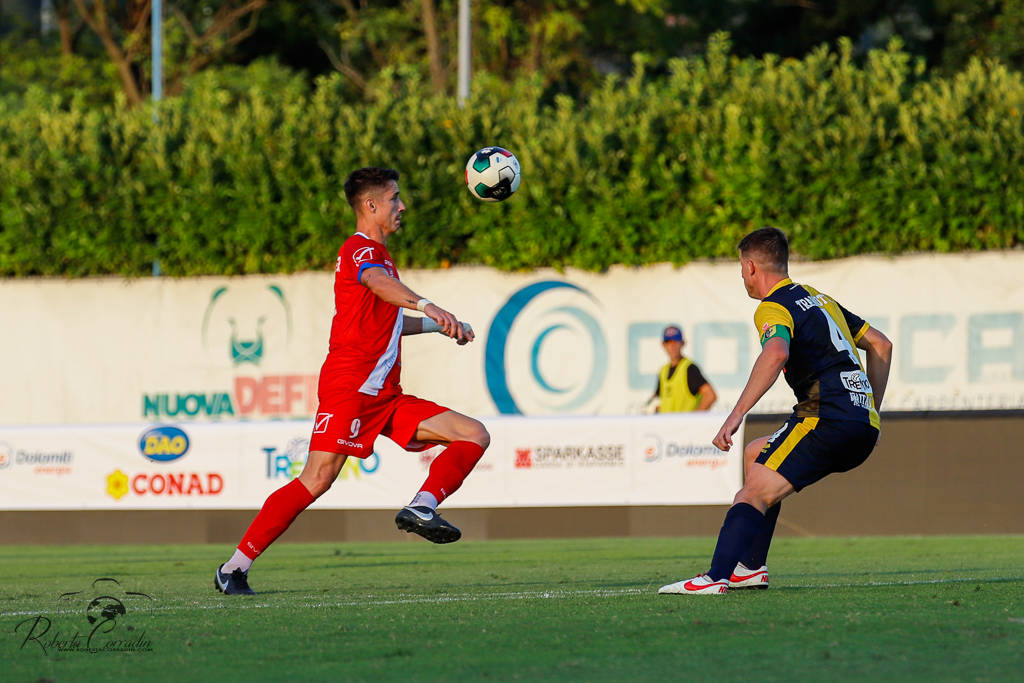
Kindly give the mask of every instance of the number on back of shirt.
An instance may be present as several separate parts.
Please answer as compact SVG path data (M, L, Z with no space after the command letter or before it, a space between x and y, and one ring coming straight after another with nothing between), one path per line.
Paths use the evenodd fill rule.
M823 308L818 308L827 321L832 342L836 349L841 353L846 353L859 369L852 373L841 373L844 386L851 392L851 401L857 406L869 408L866 395L872 391L867 377L860 368L860 362L859 357L831 315Z

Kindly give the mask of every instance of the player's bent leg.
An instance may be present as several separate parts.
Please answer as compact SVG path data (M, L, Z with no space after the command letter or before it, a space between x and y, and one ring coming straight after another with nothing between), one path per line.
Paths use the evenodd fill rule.
M247 582L248 571L255 559L261 554L289 527L296 517L329 488L344 463L346 456L322 451L311 451L308 456L306 465L300 477L290 482L270 495L245 533L233 556L215 571L215 587L224 594L255 595Z
M432 461L428 476L420 490L434 497L436 501L418 501L414 500L414 504L424 502L429 506L432 502L434 507L458 490L466 478L479 461L490 442L490 436L483 424L474 419L453 411L447 411L424 420L417 427L416 440L447 443L448 447Z
M336 480L347 458L344 454L321 451L310 451L303 469L298 478L305 486L314 498L318 498L326 492Z
M449 445L431 463L427 478L410 504L398 512L395 519L397 527L401 530L416 534L435 543L449 543L461 539L461 531L442 518L435 509L440 503L460 488L465 479L479 461L490 442L490 436L483 424L474 419L449 410L423 420L417 427L415 434L416 441L423 442L443 443Z
M766 562L768 551L781 507L781 500L792 493L795 488L782 475L760 463L751 462L747 469L747 476L744 486L734 499L734 506L749 505L765 515L759 529L749 541L741 540L732 548L726 547L719 561L724 566L731 562L735 547L739 547L746 543L746 549L737 557L729 579L730 589L766 589L770 585Z
M766 515L766 521L745 557L745 561L737 562L728 580L728 589L768 589L769 579L765 561L779 511L779 504L775 504ZM744 449L744 469L745 477L750 471L751 467L771 437L766 436L750 441ZM677 592L682 593L692 591L680 590L664 590L665 593ZM687 582L679 582L678 588L683 586ZM752 558L763 558L758 561Z
M736 495L733 504L746 503L754 507L763 514L770 508L795 491L791 483L779 473L760 463L752 463L748 470L744 486Z
M300 480L296 479L283 486L269 496L245 533L238 547L238 551L249 559L249 565L257 558L287 529L297 516L316 499ZM248 567L241 566L242 571L248 571ZM232 565L228 564L225 569L232 569Z
M748 443L744 450L744 475L746 476L756 459L763 449L765 445L771 437L766 436L754 440Z
M706 574L663 587L659 592L671 594L721 594L727 591L737 566L760 535L766 522L765 511L794 491L793 487L783 476L759 463L752 463L744 486L734 499L734 504L728 512L721 528L710 568Z
M454 411L448 410L424 420L418 426L416 432L416 439L420 441L447 444L457 441L465 441L474 443L484 450L490 445L490 436L483 424L475 419Z

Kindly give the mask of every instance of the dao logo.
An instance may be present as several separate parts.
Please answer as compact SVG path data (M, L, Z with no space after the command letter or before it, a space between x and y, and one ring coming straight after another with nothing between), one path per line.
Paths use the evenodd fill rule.
M142 434L139 441L140 453L149 460L155 462L171 462L185 455L190 447L190 441L186 433L177 426L155 426Z
M263 309L272 302L283 311L288 341L291 336L291 310L283 291L278 285L268 285L265 291L270 293L269 298L251 296L244 298L225 297L229 291L227 286L222 286L214 290L203 316L202 329L202 341L205 348L209 344L211 319L221 318L230 330L230 354L234 367L248 362L259 366L265 350L265 342L263 327L269 316L266 311L256 314L252 311L258 307ZM239 319L249 323L248 328L252 336L244 339L239 331Z
M588 292L570 282L546 280L526 286L514 293L500 309L490 325L485 351L485 373L488 390L498 411L503 414L524 414L524 409L535 412L584 412L604 383L608 364L607 342L596 318L585 309L596 309L598 303Z

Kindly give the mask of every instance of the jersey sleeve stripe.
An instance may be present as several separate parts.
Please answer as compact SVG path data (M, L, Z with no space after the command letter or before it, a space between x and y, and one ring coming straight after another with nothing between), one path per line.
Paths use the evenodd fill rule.
M382 264L376 263L365 263L360 265L357 274L357 281L361 281L361 276L365 269L375 267L383 268L386 267Z
M866 321L861 328L854 335L854 343L858 342L866 333L870 327L870 326Z

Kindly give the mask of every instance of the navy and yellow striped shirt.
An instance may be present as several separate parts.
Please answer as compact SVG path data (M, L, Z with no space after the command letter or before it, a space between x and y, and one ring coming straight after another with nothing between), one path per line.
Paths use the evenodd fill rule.
M789 337L789 357L784 368L786 380L795 393L798 403L794 408L797 417L816 417L867 422L878 429L880 422L874 404L872 390L858 354L856 343L870 327L864 320L845 309L833 299L809 286L794 283L788 277L774 286L756 308L754 319L763 345L774 336Z

